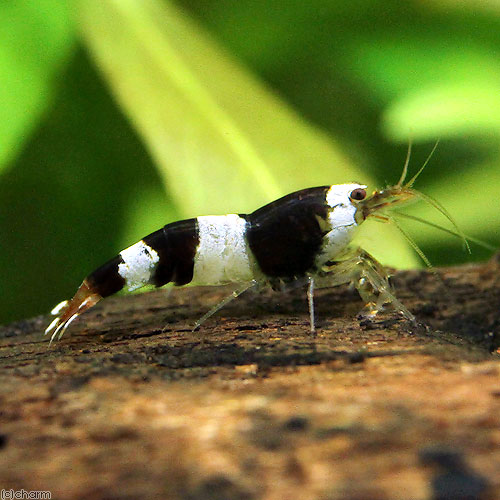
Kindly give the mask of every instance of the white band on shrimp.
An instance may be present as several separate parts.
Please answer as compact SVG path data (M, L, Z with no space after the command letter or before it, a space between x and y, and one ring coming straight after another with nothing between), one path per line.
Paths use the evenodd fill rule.
M352 184L332 185L326 195L326 201L330 209L328 216L328 220L330 227L330 231L325 235L322 250L316 257L315 261L318 269L333 256L337 255L346 249L351 241L358 226L356 219L357 205L350 200L350 193L357 189L363 189L367 187L359 184L351 183Z
M157 252L142 240L119 253L124 262L118 265L118 273L123 277L130 291L134 290L143 286L149 282L160 258Z
M246 226L246 220L235 213L221 216L203 216L197 218L199 239L199 246L195 257L193 282L214 285L236 281L243 282L253 280L252 267L250 263L245 236Z

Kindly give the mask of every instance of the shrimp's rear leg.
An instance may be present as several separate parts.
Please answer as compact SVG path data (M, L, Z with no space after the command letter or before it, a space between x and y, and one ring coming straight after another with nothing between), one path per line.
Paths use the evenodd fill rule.
M204 322L221 309L233 300L239 296L246 291L258 285L258 281L253 280L252 281L245 283L240 287L235 290L221 301L213 307L198 320L196 322L192 330L193 332L197 330Z
M372 256L361 248L351 249L340 261L326 266L323 270L323 276L317 280L317 287L323 287L334 286L346 283L352 284L357 290L365 304L365 306L360 313L362 316L373 317L388 304L407 319L414 322L416 317L396 298L387 273L383 266Z
M396 298L394 290L389 281L389 277L383 266L372 256L367 252L360 249L358 266L360 270L360 275L358 280L354 284L366 305L364 309L360 313L370 317L375 316L377 312L383 310L386 304L390 304L394 310L398 312L408 320L415 322L415 316Z
M307 293L309 311L310 319L310 331L313 336L316 333L315 324L314 298L315 280L311 277L308 278L309 283Z

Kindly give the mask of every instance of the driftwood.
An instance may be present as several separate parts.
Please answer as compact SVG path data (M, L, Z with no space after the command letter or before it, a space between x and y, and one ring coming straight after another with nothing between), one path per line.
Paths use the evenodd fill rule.
M394 281L400 300L418 317L417 327L387 311L372 322L356 319L362 305L355 293L344 287L316 292L318 334L310 336L305 291L249 293L230 304L193 334L190 327L208 308L227 294L227 288L183 288L107 299L73 323L63 339L49 347L41 333L50 318L39 317L0 328L0 490L50 491L52 498L123 499L151 498L196 500L309 499L500 499L500 257L485 264L438 270L443 282L427 271L397 272Z

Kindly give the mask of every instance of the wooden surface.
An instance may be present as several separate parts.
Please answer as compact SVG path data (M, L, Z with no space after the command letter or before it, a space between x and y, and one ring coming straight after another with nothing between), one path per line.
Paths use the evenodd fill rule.
M500 307L500 258L495 258L485 265L439 270L446 287L429 272L400 272L394 277L399 299L419 318L417 327L386 312L373 322L357 320L356 313L363 307L356 294L343 287L316 293L319 332L315 337L309 335L305 291L248 293L224 308L195 334L190 331L195 320L229 292L224 288L184 288L108 299L73 323L63 339L49 347L41 333L50 318L40 317L0 328L0 489L51 491L52 498L229 500L276 499L500 499Z

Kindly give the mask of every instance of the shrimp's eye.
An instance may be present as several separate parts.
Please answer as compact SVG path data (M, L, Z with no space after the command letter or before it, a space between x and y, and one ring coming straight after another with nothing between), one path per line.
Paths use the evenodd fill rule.
M361 188L357 188L350 193L350 199L354 201L360 201L366 198L366 190Z

